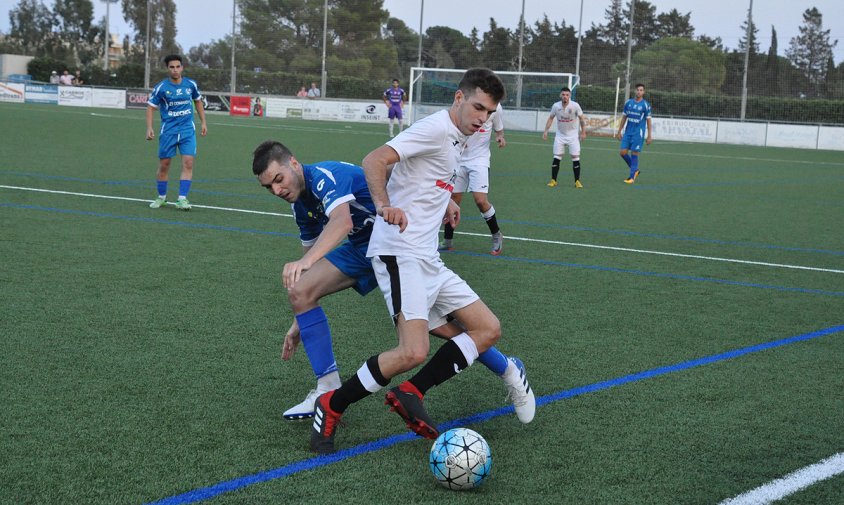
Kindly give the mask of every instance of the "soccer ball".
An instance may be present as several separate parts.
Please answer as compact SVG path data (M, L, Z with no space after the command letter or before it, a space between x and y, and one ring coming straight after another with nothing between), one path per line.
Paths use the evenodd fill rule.
M440 434L432 446L429 457L429 465L432 472L439 483L445 487L455 490L466 490L479 486L491 472L492 460L490 449L487 443L481 435L471 429L463 428L455 428Z

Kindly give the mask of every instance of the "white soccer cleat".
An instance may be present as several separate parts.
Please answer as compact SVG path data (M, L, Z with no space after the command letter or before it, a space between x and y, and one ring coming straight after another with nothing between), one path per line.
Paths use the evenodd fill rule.
M318 393L317 389L312 389L301 403L287 410L283 414L283 418L286 420L297 420L313 418L314 416L314 407L316 400L321 393Z
M531 388L527 379L524 365L520 359L513 357L508 357L509 364L502 377L508 389L508 399L512 400L517 417L523 423L529 423L534 419L536 406L535 396Z

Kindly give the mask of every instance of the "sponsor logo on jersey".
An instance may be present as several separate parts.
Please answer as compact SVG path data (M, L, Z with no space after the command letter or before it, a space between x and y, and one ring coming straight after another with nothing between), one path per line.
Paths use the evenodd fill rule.
M444 189L450 192L453 192L454 188L453 184L450 184L438 179L436 182L436 186L442 189Z

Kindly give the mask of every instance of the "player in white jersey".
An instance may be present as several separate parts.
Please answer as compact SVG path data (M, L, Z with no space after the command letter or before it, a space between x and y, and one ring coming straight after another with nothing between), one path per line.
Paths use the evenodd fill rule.
M451 198L459 205L464 192L468 191L472 193L474 201L486 222L492 236L492 245L491 254L496 256L501 254L503 246L503 236L498 226L495 209L488 199L491 137L494 130L498 148L504 148L506 144L501 103L496 110L484 124L479 131L470 137L462 154L457 177ZM439 250L453 250L454 228L446 222L444 232L444 239Z
M451 315L466 331L443 344L417 374L386 393L386 403L404 419L410 429L426 438L437 438L438 430L422 405L423 395L431 388L458 374L498 340L501 331L498 319L463 280L444 265L437 250L438 229L445 216L455 226L459 218L459 207L450 199L463 146L468 136L478 131L489 118L505 94L503 83L490 69L468 69L459 83L451 108L419 120L392 140L368 154L362 164L377 214L368 250L378 282L396 326L399 342L397 347L369 358L357 372L338 389L321 395L316 401L314 422L311 432L311 449L319 453L333 453L336 428L344 411L352 404L386 386L391 378L423 363L429 352L428 329ZM506 372L522 385L520 402L534 399L524 374L524 367L512 361L514 366Z
M553 149L552 172L551 181L547 184L550 188L557 186L557 179L561 159L565 152L565 147L568 146L571 158L576 189L584 187L580 181L580 152L581 148L580 144L586 137L586 119L579 104L571 100L571 90L567 87L563 87L560 94L561 100L553 105L543 133L543 140L547 140L549 130L556 120L557 126ZM578 124L580 128L578 133Z

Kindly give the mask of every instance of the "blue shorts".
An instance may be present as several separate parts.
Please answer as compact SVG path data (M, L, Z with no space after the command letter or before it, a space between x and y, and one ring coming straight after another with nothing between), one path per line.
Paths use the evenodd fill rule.
M368 245L357 246L348 241L342 244L327 254L325 258L342 272L346 276L356 280L356 284L352 286L359 294L363 296L367 294L378 286L371 260L366 255Z
M392 105L389 107L388 114L388 119L393 119L395 118L401 120L402 118L402 107L399 105Z
M166 133L161 134L159 141L159 159L166 159L175 157L177 145L180 154L183 156L195 156L197 151L196 136L195 131L184 131L180 132Z
M626 133L622 136L620 145L620 149L624 150L625 149L634 152L641 152L643 146L644 140L643 136L638 132L634 132L636 133L630 134Z

